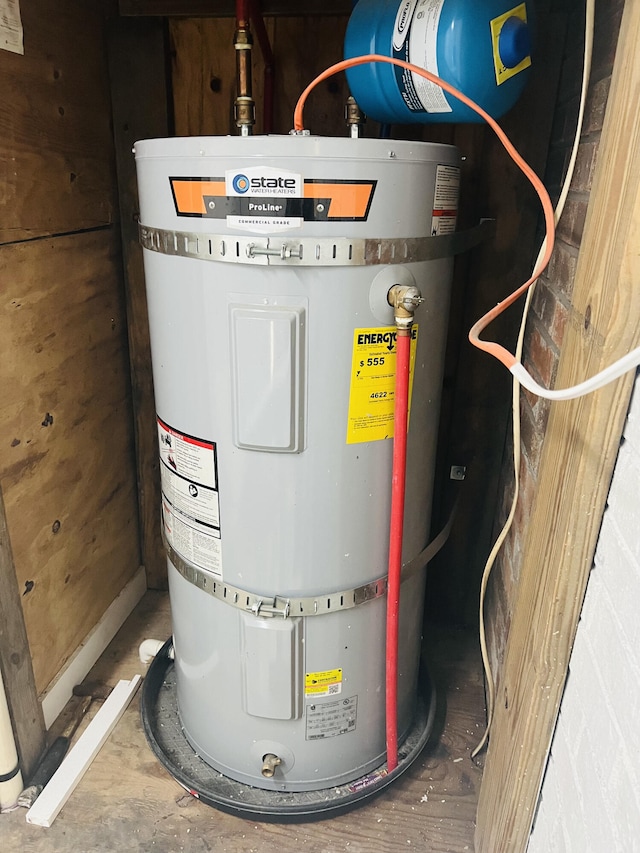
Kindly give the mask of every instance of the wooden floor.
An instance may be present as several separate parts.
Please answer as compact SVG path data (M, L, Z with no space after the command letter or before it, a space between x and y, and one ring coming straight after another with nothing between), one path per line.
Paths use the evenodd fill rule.
M476 636L454 629L434 629L428 642L428 657L440 696L434 736L419 759L395 784L351 813L326 820L307 823L262 823L226 815L191 798L164 770L146 744L139 717L137 696L53 825L50 829L26 825L24 809L0 816L0 848L25 853L87 853L131 851L166 853L212 851L219 853L339 853L390 853L409 849L439 853L460 853L473 850L473 831L482 770L470 760L470 751L479 739L484 723L484 697ZM112 685L143 670L136 655L139 642L148 637L166 639L171 633L167 594L149 592L86 679ZM87 722L99 705L95 701L87 716Z

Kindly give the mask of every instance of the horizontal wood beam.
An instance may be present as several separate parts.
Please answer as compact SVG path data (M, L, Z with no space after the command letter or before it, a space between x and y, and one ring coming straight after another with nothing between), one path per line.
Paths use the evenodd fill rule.
M119 11L122 16L204 17L235 17L235 3L231 0L189 0L185 2L178 0L119 0ZM284 16L293 17L350 15L352 7L350 0L308 0L302 5L292 0L262 0L261 8L264 16Z

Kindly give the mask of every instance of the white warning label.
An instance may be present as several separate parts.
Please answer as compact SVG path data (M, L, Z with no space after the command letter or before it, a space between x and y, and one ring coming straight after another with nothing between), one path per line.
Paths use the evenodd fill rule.
M330 738L356 730L357 710L357 695L341 700L323 703L315 703L306 707L306 740L316 740Z
M439 164L436 169L436 176L432 217L431 235L435 236L453 233L456 227L460 179L460 169L456 166Z
M222 577L221 546L217 476L216 445L212 442L182 433L158 419L163 518L164 531L168 542L178 554L198 566Z
M441 13L444 5L444 0L418 0L413 13L409 38L409 61L439 76L437 56L438 52L438 36ZM430 113L445 113L453 111L443 90L436 84L412 72L412 76L417 96L423 109Z
M393 54L395 58L410 62L439 77L438 58L438 39L440 19L445 0L404 0L398 7L392 39ZM396 66L394 70L399 92L407 108L413 112L444 113L453 111L442 88L436 83L426 79L421 75Z

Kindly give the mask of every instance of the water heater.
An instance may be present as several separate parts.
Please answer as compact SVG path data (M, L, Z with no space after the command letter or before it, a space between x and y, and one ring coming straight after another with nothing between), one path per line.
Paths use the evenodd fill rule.
M455 229L459 182L458 153L452 146L392 140L297 137L179 138L140 141L135 145L150 326L162 489L162 522L168 561L178 713L183 734L197 757L224 777L266 792L319 792L384 772L385 621L396 333L387 295L393 284L418 285L423 297L412 333L410 422L403 562L407 565L427 544L452 263L445 241ZM400 742L410 729L416 712L425 572L407 571L402 581L398 703Z

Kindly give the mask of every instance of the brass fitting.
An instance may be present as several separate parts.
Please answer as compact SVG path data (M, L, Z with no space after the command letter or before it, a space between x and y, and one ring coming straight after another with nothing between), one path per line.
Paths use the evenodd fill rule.
M261 772L264 777L271 778L274 776L276 767L282 763L282 759L274 754L270 753L263 756L263 763Z
M409 336L414 319L414 313L417 308L424 300L418 288L414 286L393 285L390 289L387 296L388 303L394 310L394 317L399 335Z
M345 119L349 132L351 138L359 138L362 133L363 125L366 119L353 96L349 96L345 106Z
M238 127L240 135L252 135L252 128L255 123L255 103L252 98L239 96L235 99L234 110L234 115L237 128Z

